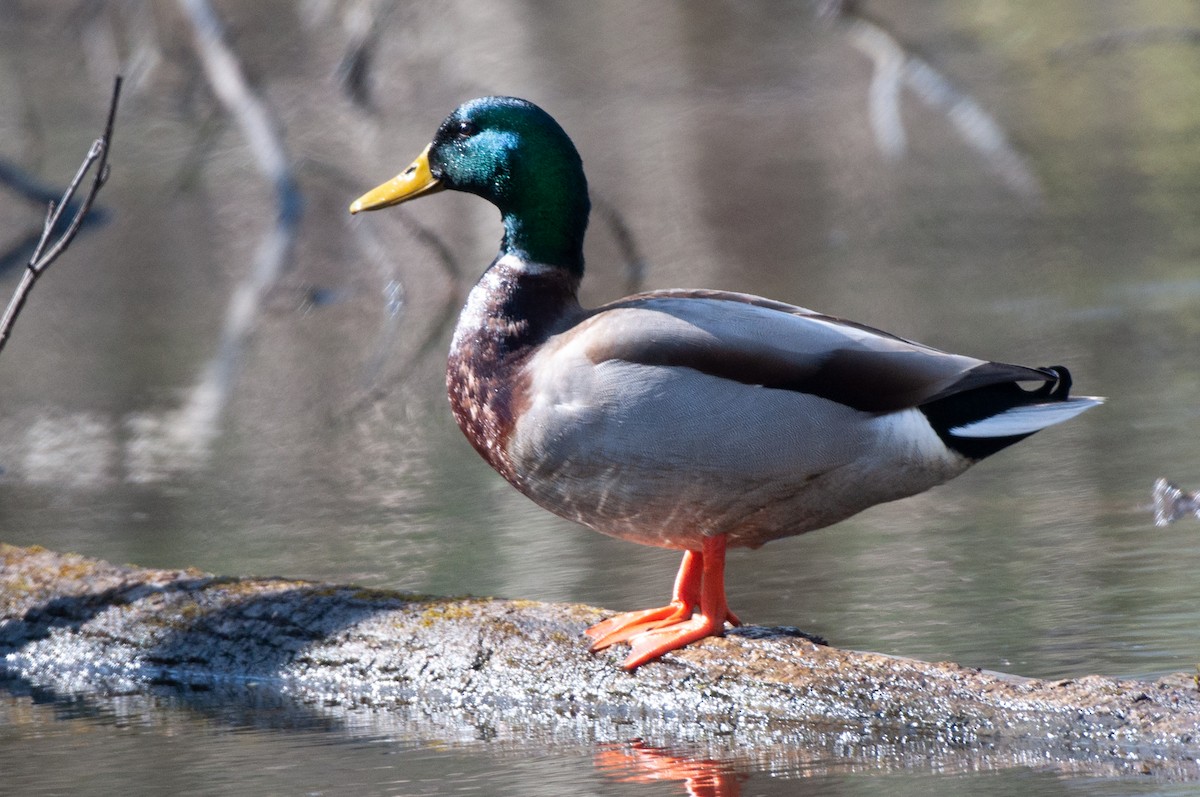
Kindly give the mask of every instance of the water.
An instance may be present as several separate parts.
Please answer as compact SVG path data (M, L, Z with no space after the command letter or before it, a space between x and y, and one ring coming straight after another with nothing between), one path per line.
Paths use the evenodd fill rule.
M820 21L807 4L398 4L384 20L368 74L369 110L354 104L334 77L353 36L352 9L322 2L221 7L237 51L280 119L305 204L296 248L246 342L212 446L191 450L169 435L217 347L226 307L276 214L244 139L207 89L185 18L173 3L95 3L88 11L6 1L0 13L0 154L48 183L65 181L101 127L112 72L124 62L130 79L116 134L113 178L99 200L108 213L39 284L0 363L0 539L153 566L318 578L414 591L581 601L623 610L662 602L678 555L612 541L549 516L504 485L462 440L446 408L440 377L454 311L500 236L493 210L470 197L443 195L397 211L349 220L348 201L405 166L457 102L486 92L525 95L554 112L581 147L594 196L633 237L640 267L610 216L593 218L584 302L599 303L640 287L711 287L750 291L859 320L947 349L1009 361L1071 366L1079 393L1109 396L1108 405L1003 453L947 486L757 552L733 552L727 569L731 607L749 622L796 625L844 646L1046 677L1143 676L1194 668L1200 655L1197 524L1188 518L1159 530L1148 506L1156 477L1199 488L1196 225L1200 56L1179 32L1199 24L1190 4L868 3L874 18L1000 124L1010 149L968 144L951 118L912 84L899 95L906 152L889 156L871 128L872 61L853 23ZM582 740L451 743L446 734L381 721L298 719L282 707L202 706L161 695L123 714L120 706L37 703L18 686L4 694L3 787L23 793L116 792L168 782L176 792L683 794L683 780L638 781L673 752L596 750ZM806 763L737 765L741 793L1169 793L1170 785L1087 780L1030 767L977 775L939 772L884 750L873 767L821 755ZM38 228L38 208L0 192L0 249Z

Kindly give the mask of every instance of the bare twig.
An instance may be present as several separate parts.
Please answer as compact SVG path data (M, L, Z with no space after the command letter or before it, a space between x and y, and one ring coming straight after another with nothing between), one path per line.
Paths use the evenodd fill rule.
M21 311L35 282L67 249L77 234L90 210L97 195L107 180L109 173L108 155L110 151L116 112L118 107L122 78L119 74L115 79L106 125L102 137L94 141L72 181L59 201L50 203L41 233L22 278L0 321L0 351L4 348L17 317ZM53 235L92 166L95 166L91 186L66 227L56 239Z
M17 196L40 208L59 201L62 189L41 181L22 165L0 158L0 185L10 190ZM4 275L11 270L25 267L42 234L42 225L25 229L22 234L5 243L0 255L0 275ZM91 227L105 223L109 218L102 208L94 206L84 218L80 233ZM72 217L78 212L80 200L76 199L60 206L63 217Z

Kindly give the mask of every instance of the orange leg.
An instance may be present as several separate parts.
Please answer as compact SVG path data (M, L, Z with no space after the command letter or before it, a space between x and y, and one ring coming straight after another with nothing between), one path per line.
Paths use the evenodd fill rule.
M623 669L630 670L699 639L723 633L725 622L740 626L740 621L728 610L724 589L725 535L704 538L702 551L686 551L675 584L670 604L660 608L629 612L610 618L586 630L586 634L594 640L591 650L596 651L622 641L629 641L632 646L631 654L623 664ZM693 617L693 613L698 607L700 612Z

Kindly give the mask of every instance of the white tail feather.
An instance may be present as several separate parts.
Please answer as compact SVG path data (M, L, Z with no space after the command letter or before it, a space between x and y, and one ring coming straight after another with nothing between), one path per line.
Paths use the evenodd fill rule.
M950 429L949 433L954 436L968 438L992 438L1025 435L1068 420L1095 406L1103 403L1104 399L1099 397L1072 397L1067 400L1014 407L999 414Z

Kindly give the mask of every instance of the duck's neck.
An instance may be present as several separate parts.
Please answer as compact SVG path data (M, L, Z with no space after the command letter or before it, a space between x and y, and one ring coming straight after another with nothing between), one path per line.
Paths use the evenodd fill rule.
M552 225L539 218L529 218L527 214L507 214L503 216L504 234L497 259L512 258L525 263L543 265L547 264L560 269L573 276L576 281L582 278L584 266L583 251L583 241L586 217L581 225L563 224Z
M498 260L511 255L526 263L544 264L565 270L577 280L582 278L584 265L583 246L590 208L586 179L576 154L573 158L547 160L537 169L524 169L521 180L512 180L503 193L490 198L500 208L504 230Z

